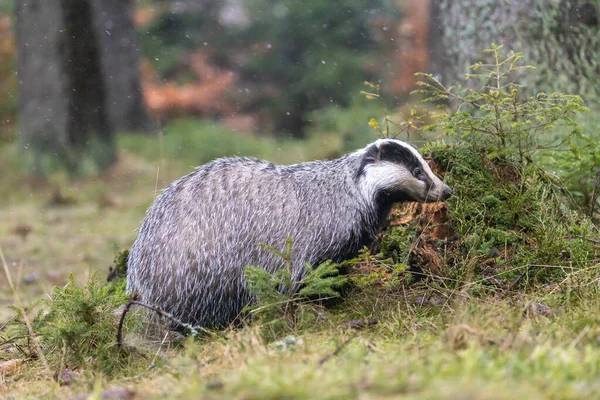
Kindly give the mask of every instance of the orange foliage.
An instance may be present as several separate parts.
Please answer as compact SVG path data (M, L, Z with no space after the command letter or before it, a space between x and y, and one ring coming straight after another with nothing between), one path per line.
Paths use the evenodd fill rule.
M165 11L166 7L163 6L156 5L152 7L144 7L136 9L133 16L134 25L139 28L141 28L149 25L157 16L161 14Z
M10 17L6 16L0 16L0 57L6 57L7 55L14 56L15 46L14 37L11 26L11 22Z
M160 83L148 60L141 61L142 84L145 100L150 112L159 117L168 117L178 115L188 115L192 114L201 115L230 114L234 111L234 107L226 98L226 92L237 80L236 74L231 71L222 70L209 63L207 54L203 52L188 55L188 68L198 77L199 81L181 86L171 82Z

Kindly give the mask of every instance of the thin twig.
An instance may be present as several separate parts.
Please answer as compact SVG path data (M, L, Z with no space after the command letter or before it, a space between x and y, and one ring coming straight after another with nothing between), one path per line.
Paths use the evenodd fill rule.
M156 179L155 181L154 198L156 199L158 191L158 186L159 176L160 166L158 166L157 169Z
M354 335L350 337L341 344L331 353L326 355L319 360L318 365L319 366L321 366L330 359L336 356L354 339L359 335L357 334Z
M23 339L29 338L29 335L24 335L22 336L15 336L0 342L0 347L10 344L18 340Z
M270 303L260 307L251 310L248 312L252 315L260 312L265 309L270 307L277 306L285 305L286 307L290 304L297 303L299 302L300 297L295 297L287 299L278 302ZM338 298L340 296L330 296L326 297L312 299L308 299L306 300L302 299L302 304L316 303L332 299Z
M521 282L525 276L529 275L529 273L532 267L536 267L536 265L529 264L528 266L527 264L525 271L520 274L509 286L507 289L508 291L512 290L515 286Z
M149 369L150 369L154 366L160 352L169 334L169 332L167 331L157 351L148 368Z
M17 315L14 316L0 326L0 331L1 331L13 321L17 318Z
M577 336L569 345L569 349L573 349L586 335L590 329L591 329L589 325L586 325L583 329Z

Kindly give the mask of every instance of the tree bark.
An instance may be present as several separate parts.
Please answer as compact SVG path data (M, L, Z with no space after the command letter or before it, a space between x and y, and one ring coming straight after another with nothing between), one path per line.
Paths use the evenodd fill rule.
M135 29L133 22L133 0L91 0L93 15L93 23L99 43L103 77L105 82L107 110L110 122L116 130L137 131L152 131L154 126L148 114L144 100L140 81L139 64L139 52Z
M428 33L428 38L429 56L427 61L428 63L426 72L433 74L435 76L441 80L443 80L444 65L445 60L444 59L445 54L443 46L443 16L440 9L440 3L444 0L431 0L430 7L430 15Z
M468 67L480 61L489 61L483 51L494 43L505 46L506 53L510 50L523 53L525 65L534 65L537 71L519 76L519 83L525 83L531 95L536 91L552 92L557 91L581 95L587 100L600 102L600 89L596 82L600 69L600 29L595 5L585 0L435 0L432 9L432 22L435 26L432 37L437 36L438 42L433 48L436 60L430 71L442 77L443 84L452 85L464 82Z
M79 0L17 0L16 7L17 65L19 89L19 134L21 139L23 160L30 171L35 174L44 175L59 167L66 167L71 173L78 174L94 173L111 165L116 157L113 134L105 110L105 95L96 35L92 23L92 9L89 1Z

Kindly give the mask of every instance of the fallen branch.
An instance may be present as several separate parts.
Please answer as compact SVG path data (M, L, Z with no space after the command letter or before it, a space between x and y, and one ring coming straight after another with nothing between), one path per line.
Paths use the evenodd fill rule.
M144 303L137 300L139 296L134 295L130 301L126 305L121 315L119 322L117 333L117 345L119 348L122 347L122 330L126 314L127 314L133 305L137 305L145 308L150 310L154 312L160 316L165 318L169 320L178 326L182 327L188 330L192 336L198 335L198 328L194 326L184 322L180 320L174 316L158 308Z
M121 314L118 326L117 335L117 344L118 348L122 348L122 329L124 322L125 317L131 307L134 303L133 304L134 299L138 296L134 295L131 300L127 303L122 313Z
M355 334L346 340L341 344L331 353L324 356L319 360L318 365L319 366L321 366L330 359L336 356L354 339L359 335Z
M370 319L358 319L345 322L341 324L340 323L340 327L352 329L361 329L367 327L376 325L378 323L377 319L372 318Z

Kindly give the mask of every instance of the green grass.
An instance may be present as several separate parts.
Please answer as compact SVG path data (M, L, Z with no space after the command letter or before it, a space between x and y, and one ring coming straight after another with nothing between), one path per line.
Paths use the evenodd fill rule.
M386 398L400 396L411 398L523 398L579 398L600 393L600 354L597 341L598 302L596 289L587 289L579 293L581 301L564 304L562 295L544 296L541 292L528 297L519 298L475 299L464 292L442 293L450 296L446 305L420 306L414 303L413 293L395 298L381 296L376 307L368 315L380 321L375 328L359 333L340 353L319 365L324 356L331 354L354 333L340 329L331 329L315 334L299 334L300 344L283 352L275 346L250 345L254 339L252 331L242 332L225 342L212 342L196 345L187 357L203 361L217 356L216 366L200 366L191 374L194 387L181 390L184 398L192 398L194 391L199 390L213 398L312 398L318 393L318 398ZM553 305L553 315L545 316L526 311L533 300ZM346 305L347 309L376 306L362 296L350 297ZM219 390L210 389L217 380L223 385ZM172 366L178 372L182 373L184 368Z
M564 289L553 295L532 294L526 297L477 299L460 292L443 294L451 296L446 304L433 306L415 304L412 294L395 298L382 296L370 314L379 320L377 327L357 332L335 327L345 316L330 314L332 326L315 332L305 331L293 333L295 345L264 344L256 326L186 343L183 348L160 352L154 367L140 373L140 364L136 364L134 377L102 381L103 387L124 386L136 391L142 398L213 399L300 399L309 398L336 399L342 398L495 399L523 398L536 399L574 399L597 396L600 392L599 305L597 288L578 291L578 300L564 302ZM26 375L10 386L24 394L60 398L75 392L88 392L95 381L89 376L71 387L60 387L49 382L27 380ZM529 305L534 301L552 305L552 315L535 314ZM349 297L347 308L366 306L364 296ZM31 377L41 378L38 372ZM23 378L28 385L25 391Z
M471 300L468 305L452 303L438 309L421 309L415 306L406 307L401 304L380 322L381 326L371 332L363 332L338 354L319 367L319 360L331 353L352 334L334 330L317 335L301 335L302 344L288 352L281 353L272 346L246 349L247 338L231 341L225 346L245 348L230 355L231 359L216 367L195 365L198 369L186 377L186 385L180 380L174 387L182 387L182 398L192 398L198 390L213 398L314 398L315 394L320 398L382 398L397 397L443 399L462 398L578 398L597 395L599 391L600 357L596 340L597 328L591 328L589 316L570 316L574 309L566 308L558 310L558 316L549 318L537 316L522 317L523 307L516 307L507 301L489 299L481 302ZM206 348L216 346L212 343L200 347L193 355L202 360L210 355L227 354L224 347L217 346L209 353ZM222 389L210 389L215 379L222 383ZM188 363L185 368L175 369L180 374L190 367ZM192 382L192 388L185 388Z

